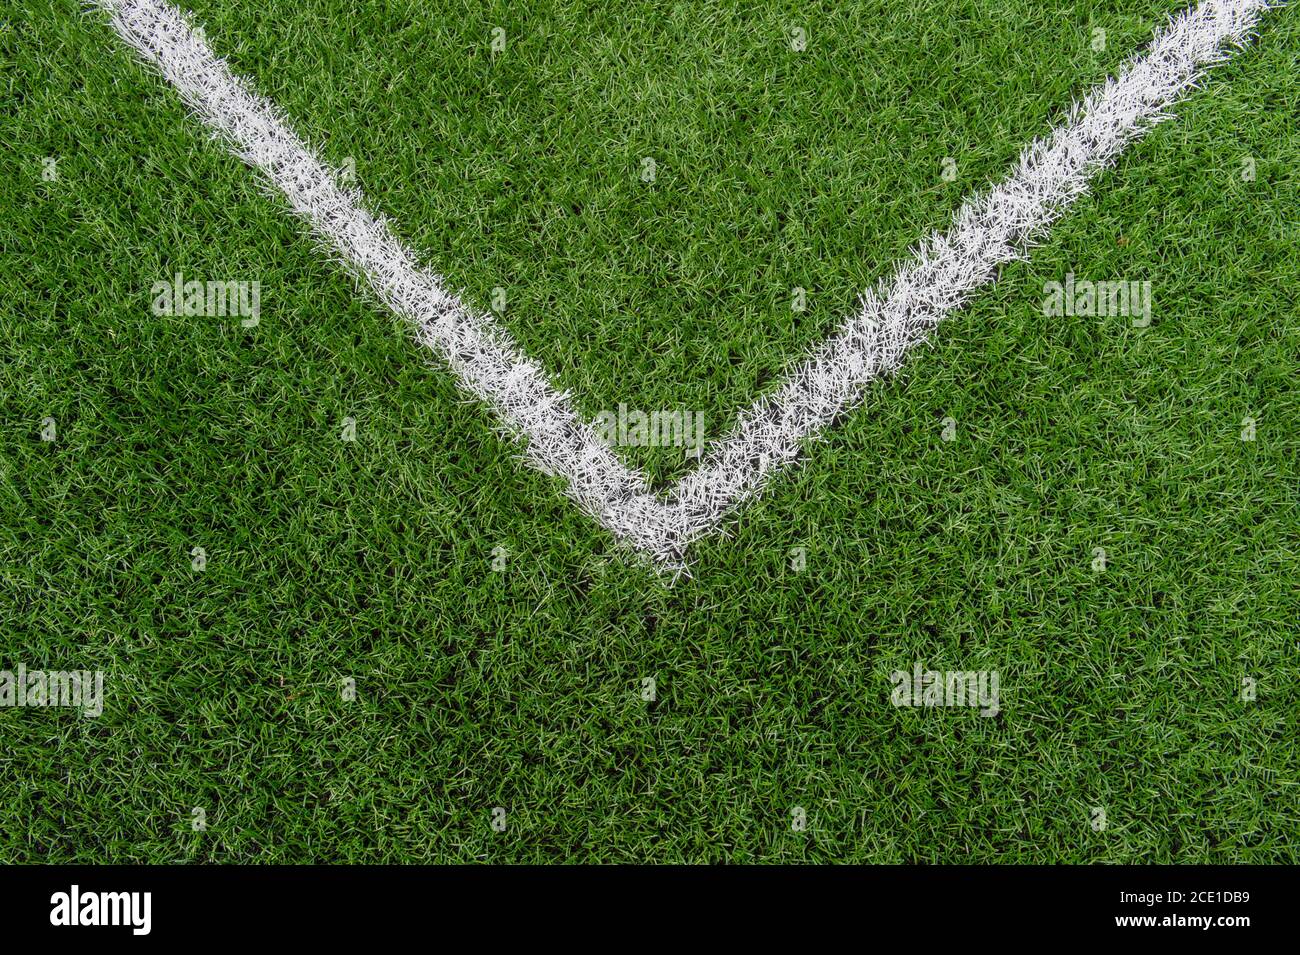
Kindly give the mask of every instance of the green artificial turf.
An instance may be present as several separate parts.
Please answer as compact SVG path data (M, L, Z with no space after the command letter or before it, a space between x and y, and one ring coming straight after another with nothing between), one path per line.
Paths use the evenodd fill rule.
M470 861L1293 862L1300 858L1298 399L1300 248L1300 21L1294 8L1269 13L1257 40L1103 176L1027 262L1012 266L734 522L693 550L692 577L676 584L626 558L498 428L301 229L284 208L77 0L32 0L0 18L0 668L103 669L108 700L99 719L55 709L0 709L0 861ZM491 5L365 0L198 0L188 3L215 45L334 164L351 157L372 207L474 304L506 288L504 324L589 414L618 406L701 411L716 436L972 191L1003 176L1022 147L1137 48L1178 2L1005 0ZM153 315L149 288L175 274L261 282L262 322ZM929 668L999 672L1001 713L893 707L890 671ZM1043 316L1043 285L1066 275L1152 282L1153 320ZM688 469L679 448L622 449L664 482ZM805 313L789 308L794 286L809 290Z

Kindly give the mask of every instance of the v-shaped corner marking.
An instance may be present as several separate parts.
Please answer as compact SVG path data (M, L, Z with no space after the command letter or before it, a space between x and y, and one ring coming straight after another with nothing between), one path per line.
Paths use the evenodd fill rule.
M415 327L417 340L440 356L464 390L490 405L509 429L526 440L525 457L538 470L563 477L572 500L618 538L665 565L683 567L689 544L716 530L743 502L757 494L776 471L796 460L804 443L857 404L867 383L898 370L909 350L926 339L939 322L995 278L998 267L1027 255L1031 244L1087 189L1089 180L1150 128L1168 117L1167 108L1196 85L1204 70L1246 42L1260 15L1272 5L1261 0L1206 0L1176 16L1117 75L1073 104L1066 122L1026 147L1009 178L964 202L948 230L926 237L908 262L864 295L861 308L768 394L742 413L732 431L713 446L698 466L662 497L651 493L645 475L625 465L490 315L469 310L365 205L359 190L343 188L339 173L329 168L293 133L273 105L231 72L185 15L164 0L96 0L124 41L157 68L207 126L278 189L321 241L363 277L384 304Z

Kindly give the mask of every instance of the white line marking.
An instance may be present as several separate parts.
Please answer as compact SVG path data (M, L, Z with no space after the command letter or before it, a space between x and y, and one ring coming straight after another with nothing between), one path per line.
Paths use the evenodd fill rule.
M204 123L276 186L318 237L364 279L388 307L414 324L417 340L445 360L465 390L491 405L512 430L526 438L526 458L538 470L562 476L578 506L621 539L661 562L681 567L689 544L718 529L728 515L761 490L772 474L798 457L801 445L859 402L868 383L899 369L907 351L924 341L941 320L994 278L998 267L1026 256L1031 245L1087 188L1088 180L1155 124L1169 117L1167 108L1197 84L1207 67L1228 57L1227 46L1244 44L1261 14L1273 4L1260 0L1206 0L1175 17L1119 74L1072 105L1068 122L1027 146L1010 178L963 203L950 229L927 238L909 262L864 296L862 308L769 394L741 415L735 428L663 500L651 493L644 474L625 465L488 314L472 311L446 290L379 218L366 211L360 191L342 188L338 173L326 167L287 126L273 105L234 75L182 13L164 0L90 0L108 12L118 34L171 83Z

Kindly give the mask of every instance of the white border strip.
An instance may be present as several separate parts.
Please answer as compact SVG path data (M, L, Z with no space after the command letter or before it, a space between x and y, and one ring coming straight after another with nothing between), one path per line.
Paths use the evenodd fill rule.
M772 474L798 457L803 444L860 401L867 383L898 370L909 350L926 339L940 321L996 277L998 267L1026 256L1032 243L1087 189L1088 180L1154 125L1169 117L1168 106L1197 85L1206 67L1228 57L1227 47L1243 45L1269 3L1264 0L1206 0L1172 19L1143 54L1071 107L1068 121L1025 149L1013 174L999 185L964 202L948 231L931 235L893 276L865 294L861 309L767 396L743 413L734 429L662 500L651 493L645 475L623 463L490 315L471 311L396 238L383 220L366 211L360 191L348 189L287 126L273 105L234 75L182 13L164 0L89 0L108 12L116 32L175 87L188 105L246 162L271 180L320 239L362 277L389 308L415 325L417 340L445 360L465 390L492 406L510 428L527 439L526 457L535 469L562 476L578 506L622 540L660 561L680 567L690 543L718 529L728 515L761 490Z

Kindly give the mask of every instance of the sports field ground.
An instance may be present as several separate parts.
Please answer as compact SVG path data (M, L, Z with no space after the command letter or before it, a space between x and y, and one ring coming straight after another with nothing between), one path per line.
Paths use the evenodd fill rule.
M565 474L540 472L534 453L349 265L109 21L118 1L25 0L0 12L0 704L0 862L1300 862L1300 9L1272 8L1146 132L1099 172L1019 260L1007 262L769 477L665 561L578 505ZM453 3L418 0L181 0L196 33L469 311L489 318L584 421L606 422L612 453L662 497L735 434L741 420L972 200L1013 176L1026 145L1071 122L1071 104L1125 70L1188 0L913 0ZM20 701L23 672L102 674L97 707ZM661 441L636 415L684 424Z

